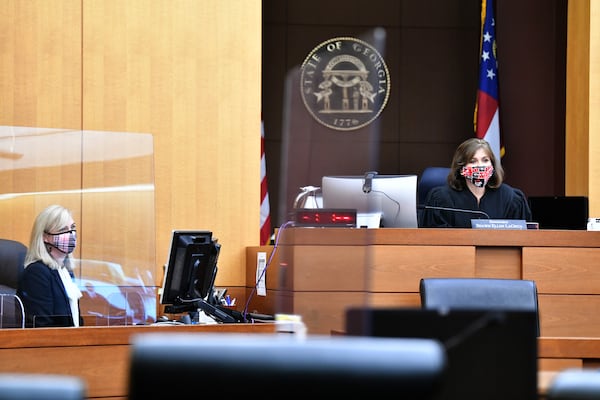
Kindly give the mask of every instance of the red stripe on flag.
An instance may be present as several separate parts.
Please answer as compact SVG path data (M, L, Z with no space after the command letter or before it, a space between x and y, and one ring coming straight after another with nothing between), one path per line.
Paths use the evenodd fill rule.
M261 120L261 182L260 184L261 190L260 197L261 195L260 220L260 245L267 245L270 243L271 233L271 226L270 209L267 180L266 171L265 149L264 140L264 125Z
M498 108L498 101L493 97L480 90L478 91L477 104L478 110L477 110L476 133L477 138L484 138L488 130L492 120Z

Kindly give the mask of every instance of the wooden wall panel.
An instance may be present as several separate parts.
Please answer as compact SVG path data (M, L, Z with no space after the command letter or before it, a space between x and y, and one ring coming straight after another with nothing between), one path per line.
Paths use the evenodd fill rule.
M374 293L369 296L369 305L376 307L408 307L421 308L421 301L419 293Z
M589 134L590 110L589 106L590 72L590 1L586 0L568 1L568 34L566 80L566 142L565 167L566 183L565 187L567 195L588 195L589 167L589 150ZM590 205L590 211L597 209L592 198Z
M491 247L478 247L476 251L477 255L476 277L506 278L511 279L521 279L521 249L516 247L514 248L504 248L500 249Z
M340 292L300 292L295 294L293 300L293 306L294 314L301 315L304 323L305 323L310 334L330 334L332 330L343 331L345 326L345 311L348 307L365 305L367 297L363 293L339 291Z
M115 261L123 264L128 274L144 277L145 285L160 285L173 229L211 229L224 247L220 259L218 285L243 287L245 283L245 247L257 245L259 236L260 139L261 57L261 0L206 1L88 0L7 0L0 11L0 113L1 139L10 139L10 127L55 128L79 135L78 139L27 148L27 156L44 161L51 155L59 159L58 163L24 169L10 160L0 164L0 194L18 193L20 197L3 199L1 236L28 243L32 221L41 209L51 203L60 203L72 209L80 232L80 244L74 256ZM128 134L152 134L151 162L130 157L120 164L99 162L84 151L89 132L116 132ZM142 194L124 195L110 193L83 195L78 191L132 183L155 185L149 197ZM98 150L111 154L112 141L98 143ZM1 141L0 156L6 142Z
M166 332L192 335L237 333L242 334L275 334L275 324L196 324L194 325L154 325L119 327L47 328L27 329L0 329L0 372L23 373L61 373L81 377L87 383L87 399L126 399L128 391L128 370L130 363L130 345L134 337L145 334Z
M550 294L600 294L600 271L598 267L600 263L600 248L554 248L532 247L523 249L523 279L531 279L536 281L539 293Z
M32 373L59 373L84 378L86 383L88 399L114 395L127 397L128 364L119 361L128 359L130 349L128 345L116 345L112 346L78 346L42 349L36 347L30 348L0 349L0 359L9 360L8 369L4 369L0 363L0 372L14 372L14 365L11 365L10 360L20 359L18 371ZM111 371L112 379L108 379L97 371Z
M280 265L296 269L295 278L303 271L315 271L314 261L319 260L319 273L303 280L300 288L295 280L283 288L287 297L288 312L311 316L304 321L311 331L324 332L339 328L346 307L352 302L380 306L419 306L419 280L426 276L448 277L479 277L525 279L534 279L538 286L541 336L562 336L595 337L600 329L600 321L595 310L600 306L598 284L600 277L597 268L600 261L600 232L553 230L489 230L485 231L443 228L437 229L339 229L289 228L282 236L282 246L286 251L279 254ZM348 281L356 282L357 276L342 273L348 261L344 256L349 248L341 243L354 241L353 252L362 247L366 253L367 287L362 292L358 283L349 290ZM320 315L321 310L329 315L338 314L331 318ZM332 285L336 276L344 283ZM324 254L336 255L325 259ZM345 295L351 292L355 298Z
M0 76L0 125L31 126L57 128L81 129L82 60L81 55L81 0L48 1L44 0L3 0L0 16L1 35L0 58L1 71Z
M597 337L600 330L600 317L597 311L600 307L600 298L596 295L559 295L539 294L538 298L539 302L540 318L540 330L541 336L572 337Z
M59 141L39 148L18 149L12 141L21 127L40 127L77 130L81 128L81 29L81 0L69 0L50 2L43 0L9 0L3 2L0 16L0 126L8 128L2 130L0 136L5 136L0 149L1 193L30 193L24 198L9 197L0 199L2 223L0 236L28 243L31 228L35 215L50 202L59 202L73 210L77 221L80 214L80 197L71 195L66 198L54 195L35 197L30 194L66 188L72 189L81 187L81 167L69 162L39 170L28 169L12 174L7 172L21 160L26 149L37 162L43 163L51 157L67 157L80 149L80 140Z
M217 285L245 285L245 247L257 244L259 229L260 135L260 39L261 13L260 1L187 0L183 1L157 0L150 7L147 0L107 1L84 1L85 28L83 32L83 125L86 129L150 133L154 136L154 155L156 202L156 276L162 276L162 266L166 260L172 229L211 229L223 245Z
M369 267L370 290L374 292L419 292L419 277L455 277L460 276L471 277L475 275L475 246L371 246Z
M365 290L367 279L365 267L368 255L365 247L357 246L336 246L332 247L318 246L304 246L297 248L283 247L279 256L280 260L285 258L286 263L279 268L279 275L284 282L283 288L293 288L301 291L305 290L310 291L332 290L339 291L358 291Z

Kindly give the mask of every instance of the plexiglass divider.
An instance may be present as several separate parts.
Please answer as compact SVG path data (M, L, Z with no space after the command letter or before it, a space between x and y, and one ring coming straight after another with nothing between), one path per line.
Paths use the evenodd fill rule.
M381 58L385 44L385 32L379 28L357 37L323 38L301 64L289 70L285 87L279 193L278 214L273 224L278 228L275 238L276 265L269 265L271 282L266 285L275 285L276 314L300 316L309 334L330 334L343 330L346 308L370 304L372 256L370 246L374 229L338 226L320 218L326 215L317 215L308 223L298 223L295 206L310 207L318 213L323 206L318 189L322 186L322 178L329 175L364 176L367 171L378 171L381 135L378 117L389 96L389 74ZM317 201L308 201L303 198L303 192L313 192Z
M124 313L123 324L155 323L157 312L155 242L154 152L152 135L148 133L136 133L7 126L0 126L0 217L3 222L0 226L0 237L17 240L28 246L30 233L35 217L49 204L60 204L72 210L78 231L78 245L72 258L76 282L83 294L80 304L82 316L87 323L114 325L114 314Z

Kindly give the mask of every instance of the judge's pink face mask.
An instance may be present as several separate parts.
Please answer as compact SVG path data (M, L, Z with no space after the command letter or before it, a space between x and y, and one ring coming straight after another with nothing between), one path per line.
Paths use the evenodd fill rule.
M485 186L493 174L494 170L493 165L487 166L464 166L461 170L461 175L478 187L485 187Z

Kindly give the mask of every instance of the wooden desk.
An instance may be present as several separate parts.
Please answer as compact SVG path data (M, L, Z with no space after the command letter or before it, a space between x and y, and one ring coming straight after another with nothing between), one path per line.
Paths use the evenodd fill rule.
M551 360L566 359L574 361L576 366L585 367L596 367L600 366L600 337L540 337L538 340L538 358Z
M600 315L596 311L600 306L600 232L552 230L407 229L287 228L282 232L277 254L279 264L270 266L267 272L267 289L271 288L273 307L277 312L300 314L310 333L327 334L333 330L344 330L345 309L352 305L399 306L420 307L419 282L422 277L489 277L535 280L538 288L541 336L574 337L590 337L600 332Z
M177 325L162 325L62 328L0 329L0 372L53 373L58 373L83 377L86 381L88 393L87 398L95 398L126 399L128 391L129 358L130 337L134 335L152 332L204 332L202 333L228 332L275 333L275 325L270 323L254 324Z
M600 368L600 337L542 337L538 339L538 356L539 360L538 367L539 371L538 376L538 391L541 397L544 396L552 380L559 371L568 368Z

